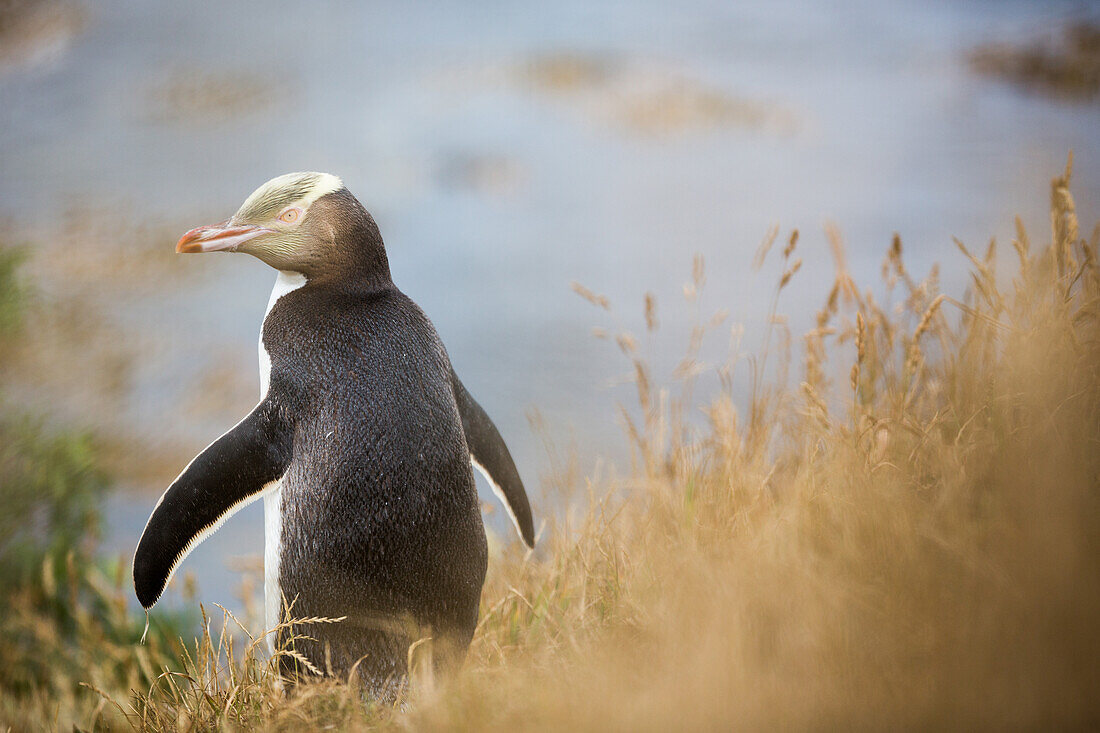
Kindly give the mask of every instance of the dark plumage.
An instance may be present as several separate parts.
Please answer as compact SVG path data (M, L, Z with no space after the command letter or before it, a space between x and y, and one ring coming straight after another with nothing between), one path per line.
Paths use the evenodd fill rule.
M294 645L318 668L343 676L355 666L371 691L386 697L405 676L409 644L430 635L436 668L446 671L461 662L476 626L479 597L486 570L486 544L471 467L471 451L503 493L525 542L533 545L531 514L519 475L496 428L455 376L445 349L427 316L393 284L381 236L372 218L342 185L311 200L295 180L295 198L288 200L277 189L266 196L289 205L302 201L304 214L291 228L253 221L241 213L215 231L204 227L186 234L179 247L233 237L234 247L305 276L305 284L274 299L262 329L262 346L270 360L270 385L254 412L196 458L167 491L139 543L134 564L135 589L144 606L153 604L191 543L203 539L210 526L265 490L278 490L281 502L278 548L277 584L296 617L347 617L342 623L308 626ZM279 207L264 206L265 217L280 216ZM293 658L284 657L284 672L293 672ZM275 235L250 233L269 226Z

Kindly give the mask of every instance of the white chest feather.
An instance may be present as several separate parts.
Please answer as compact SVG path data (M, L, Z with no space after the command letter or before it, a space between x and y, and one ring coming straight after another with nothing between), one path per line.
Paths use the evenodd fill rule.
M279 584L279 570L281 547L281 488L277 485L264 494L265 530L265 549L264 556L265 578L265 622L269 630L281 621L279 617L281 605L281 590ZM281 297L306 284L306 277L297 273L280 271L272 291L265 314L264 320ZM263 326L261 326L258 348L259 366L260 396L261 401L266 397L270 383L271 360L263 342ZM275 634L268 636L270 644L274 643Z

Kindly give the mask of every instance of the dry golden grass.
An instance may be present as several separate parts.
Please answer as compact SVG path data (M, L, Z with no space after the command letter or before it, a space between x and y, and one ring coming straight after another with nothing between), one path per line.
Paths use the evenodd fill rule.
M959 245L973 282L962 300L939 293L936 273L919 282L905 269L899 240L890 249L883 272L904 307L885 309L846 274L839 236L830 232L838 265L837 283L806 337L797 388L758 376L751 405L741 413L728 393L735 364L718 367L726 391L704 407L705 427L690 419L698 346L721 315L695 329L677 397L655 385L629 334L617 341L632 361L640 409L626 413L634 465L623 480L587 479L563 468L553 488L573 495L572 510L550 521L540 553L528 558L514 548L489 571L478 630L461 676L439 685L423 674L395 709L363 705L354 689L333 681L279 691L263 655L235 650L228 636L198 639L181 668L134 692L104 690L110 701L84 714L149 730L354 728L479 729L973 728L1083 726L1100 720L1100 496L1100 272L1096 259L1098 231L1086 240L1079 228L1067 172L1052 183L1051 242L1036 247L1020 225L1007 268L992 245L982 257ZM797 234L786 242L780 291L798 276ZM695 298L705 282L700 261L685 295ZM657 328L656 305L649 300L646 327ZM580 287L578 292L605 308L601 297Z
M936 275L915 283L902 262L900 241L895 240L884 267L888 284L902 289L904 311L889 313L847 277L837 237L838 282L807 339L799 388L760 387L744 420L725 396L708 405L709 428L699 433L678 427L687 408L651 386L645 363L634 361L642 422L629 428L637 460L620 498L606 498L608 486L591 486L589 514L554 529L548 563L520 561L496 573L485 591L487 612L465 674L450 690L409 714L418 726L638 728L797 727L989 727L1081 724L1098 718L1100 681L1100 504L1100 274L1096 261L1097 233L1081 238L1067 173L1052 184L1052 242L1034 249L1021 225L1014 246L1015 276L998 278L995 246L980 259L959 245L973 272L971 293L961 302L938 293ZM850 380L829 384L825 359L855 352ZM782 289L798 272L795 234L783 250ZM702 287L701 267L688 293Z

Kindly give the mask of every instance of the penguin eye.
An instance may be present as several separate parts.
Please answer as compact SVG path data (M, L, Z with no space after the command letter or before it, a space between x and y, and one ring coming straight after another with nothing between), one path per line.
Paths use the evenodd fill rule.
M285 223L293 223L297 221L301 213L299 209L291 207L287 209L277 216L279 220Z

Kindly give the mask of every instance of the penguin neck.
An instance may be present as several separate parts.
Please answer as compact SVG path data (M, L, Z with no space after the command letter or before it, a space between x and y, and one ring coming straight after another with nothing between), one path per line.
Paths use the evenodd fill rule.
M375 290L392 286L392 280L387 256L381 238L376 229L372 232L366 229L350 233L353 241L342 248L338 241L337 246L349 256L345 260L345 266L338 269L332 282L356 290Z
M271 310L279 299L290 292L304 286L308 281L305 275L299 272L287 270L279 270L278 274L269 299L265 313L265 317Z
M322 286L330 289L365 293L388 288L393 286L387 259L380 247L373 257L364 257L365 253L350 261L331 263L306 273L286 273L288 277L294 275L304 279L303 284ZM280 278L285 273L280 270Z
M321 197L311 207L309 218L318 222L318 228L327 234L322 236L326 243L323 255L304 264L303 272L311 284L320 284L339 289L363 292L393 287L389 265L383 241L377 225L365 208L345 188Z

